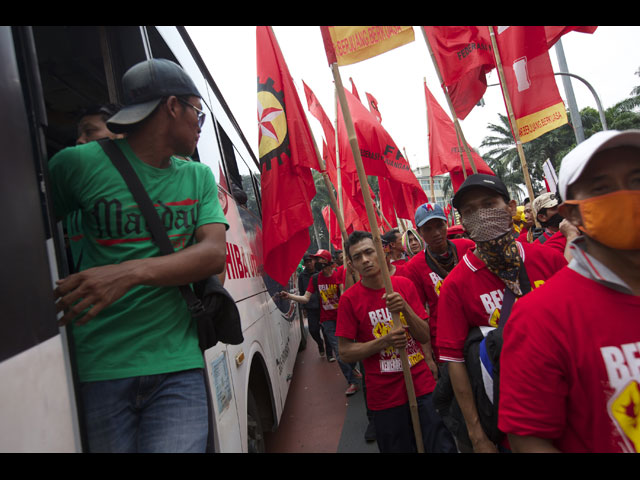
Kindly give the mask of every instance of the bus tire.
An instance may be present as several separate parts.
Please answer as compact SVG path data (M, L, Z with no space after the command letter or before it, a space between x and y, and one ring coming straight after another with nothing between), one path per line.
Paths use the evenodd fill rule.
M247 433L248 453L265 453L265 444L264 433L260 416L257 404L251 391L249 389L247 399Z

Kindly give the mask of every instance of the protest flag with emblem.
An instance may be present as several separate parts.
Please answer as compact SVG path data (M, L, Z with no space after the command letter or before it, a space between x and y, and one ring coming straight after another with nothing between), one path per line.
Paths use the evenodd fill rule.
M330 64L335 63L339 66L350 65L373 57L398 47L413 42L415 38L412 26L320 26L321 31L328 58Z
M495 61L493 56L489 32L486 26L423 26L423 30L442 78L443 85L446 86L457 117L461 120L465 118L483 97L487 87L486 74L495 67Z
M461 152L460 143L453 123L432 94L425 83L425 92L427 108L429 151L430 168L432 176L441 175L449 173L451 178L453 189L455 193L465 179L462 166L461 156L465 152ZM494 175L494 173L481 157L469 145L469 150L479 173ZM465 169L467 175L475 173L464 155Z
M547 35L544 26L494 26L496 44L504 74L504 78L516 124L511 127L517 130L521 142L526 143L568 122L565 106L559 92L548 51Z
M313 223L311 200L317 194L310 167L320 171L311 133L299 98L289 71L271 28L267 26L256 26L258 90L259 153L261 171L261 179L263 222L263 255L265 273L282 285L286 285L310 244L309 228Z
M378 104L377 100L370 93L366 92L365 93L365 94L367 98L369 106L369 110L375 115L379 122L382 122L381 112L379 111Z

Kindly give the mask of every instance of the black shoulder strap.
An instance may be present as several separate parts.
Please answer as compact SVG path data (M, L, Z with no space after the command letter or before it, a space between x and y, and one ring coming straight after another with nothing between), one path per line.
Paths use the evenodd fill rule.
M130 163L123 153L113 140L107 139L98 140L98 142L122 176L129 188L149 227L153 240L159 248L163 255L174 253L174 249L165 230L160 218L149 196ZM187 303L191 312L195 314L202 311L203 307L200 301L189 286L184 285L179 288Z
M505 291L502 307L500 311L500 322L498 328L499 330L503 330L507 320L510 315L512 308L517 296L507 287ZM527 294L531 289L530 281L528 277L524 263L523 263L519 271L520 287L523 295Z

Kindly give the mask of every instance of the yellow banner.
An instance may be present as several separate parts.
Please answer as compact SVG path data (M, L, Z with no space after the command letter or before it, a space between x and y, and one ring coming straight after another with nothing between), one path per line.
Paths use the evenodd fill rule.
M415 40L413 26L330 26L328 29L339 66L350 65L373 57L411 42Z
M561 102L545 109L516 120L517 125L521 142L524 143L531 141L546 133L567 123L568 121L564 104Z

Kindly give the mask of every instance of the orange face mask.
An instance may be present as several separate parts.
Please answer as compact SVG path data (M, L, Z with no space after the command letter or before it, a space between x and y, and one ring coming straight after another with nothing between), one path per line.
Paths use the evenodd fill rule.
M578 205L582 217L583 225L578 227L581 231L591 238L611 248L623 250L633 250L640 249L640 191L622 190L616 192L581 200L566 200L565 204Z

